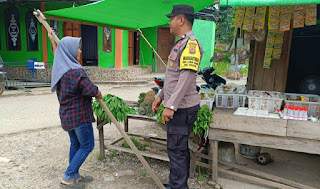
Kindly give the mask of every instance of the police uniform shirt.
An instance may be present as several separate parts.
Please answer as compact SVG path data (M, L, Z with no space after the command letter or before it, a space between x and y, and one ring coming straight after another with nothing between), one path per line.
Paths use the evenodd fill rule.
M199 98L198 93L196 89L196 83L197 73L203 53L203 49L200 43L194 35L193 30L185 34L176 42L169 55L168 60L165 77L164 86L159 95L159 96L164 102L164 107L172 109L175 111L179 108L189 108L195 106L199 104Z

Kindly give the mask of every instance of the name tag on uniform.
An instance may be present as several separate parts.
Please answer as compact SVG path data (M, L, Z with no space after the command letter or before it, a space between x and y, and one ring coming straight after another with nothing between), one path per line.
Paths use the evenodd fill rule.
M201 55L198 43L196 40L191 40L189 39L187 44L185 48L182 53L180 60L180 70L187 69L191 70L198 71L199 66L201 57Z

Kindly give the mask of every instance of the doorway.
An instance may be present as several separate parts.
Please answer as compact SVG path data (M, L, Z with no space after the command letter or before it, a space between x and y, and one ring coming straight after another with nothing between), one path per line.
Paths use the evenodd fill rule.
M138 32L134 32L130 31L128 33L128 66L139 65L140 55L140 36Z
M82 33L81 38L82 36L82 58L83 66L98 66L98 42L97 30L97 26L81 25L81 29Z

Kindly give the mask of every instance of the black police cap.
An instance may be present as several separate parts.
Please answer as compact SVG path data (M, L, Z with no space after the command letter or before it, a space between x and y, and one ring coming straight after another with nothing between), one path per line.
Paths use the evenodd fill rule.
M179 14L190 15L192 15L193 17L194 13L194 8L192 6L186 5L174 5L173 8L172 12L170 14L166 15L169 19L170 18Z

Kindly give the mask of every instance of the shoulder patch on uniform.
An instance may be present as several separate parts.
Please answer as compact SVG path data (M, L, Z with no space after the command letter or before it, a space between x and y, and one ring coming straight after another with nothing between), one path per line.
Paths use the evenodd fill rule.
M189 39L186 46L181 55L180 62L180 70L187 69L191 70L198 71L199 66L201 57L200 49L198 44L197 40L193 40Z

